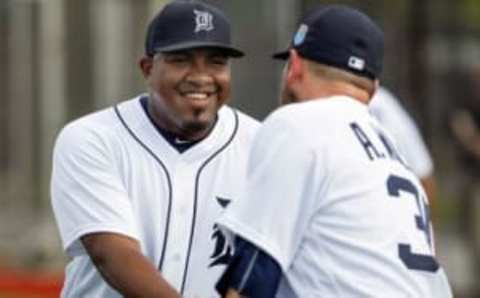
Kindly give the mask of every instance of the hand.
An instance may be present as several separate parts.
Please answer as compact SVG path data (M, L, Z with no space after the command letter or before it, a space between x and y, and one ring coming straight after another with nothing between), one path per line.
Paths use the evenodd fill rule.
M245 296L241 296L236 290L230 288L227 292L225 298L241 298Z

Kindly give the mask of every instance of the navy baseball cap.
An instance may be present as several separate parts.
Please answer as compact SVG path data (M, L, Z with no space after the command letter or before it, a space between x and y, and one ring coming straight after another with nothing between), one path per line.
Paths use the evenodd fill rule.
M295 49L303 57L324 64L339 68L372 79L378 78L381 73L383 66L384 38L382 30L365 14L348 6L336 5L329 5L318 8L307 15L302 21L294 36L289 48L285 51L274 54L273 58L285 60L289 58L289 49Z
M166 4L163 8L152 20L148 26L145 44L145 51L146 55L151 56L160 52L168 52L186 49L209 47L223 50L228 56L235 57L243 57L244 53L231 45L230 28L230 22L221 10L217 8L200 1L190 0L177 0Z

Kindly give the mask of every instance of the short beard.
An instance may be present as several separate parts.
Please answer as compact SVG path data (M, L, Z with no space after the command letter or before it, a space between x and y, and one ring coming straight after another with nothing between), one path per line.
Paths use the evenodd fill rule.
M182 131L187 134L190 135L194 135L202 132L203 131L207 130L210 128L210 124L209 123L195 122L187 122L189 123L185 123L182 127Z
M214 127L217 120L217 116L215 116L215 119L211 122L190 121L188 122L183 123L181 130L181 134L189 139L191 138L196 140L204 137L209 134L209 133L213 128Z

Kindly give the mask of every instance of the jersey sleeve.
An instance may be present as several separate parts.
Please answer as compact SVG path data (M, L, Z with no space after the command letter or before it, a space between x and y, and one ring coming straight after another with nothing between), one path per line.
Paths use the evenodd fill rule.
M95 130L72 124L62 130L57 139L54 150L51 184L51 195L53 211L58 225L63 246L67 253L72 256L84 253L84 249L79 240L81 236L96 232L110 232L122 234L136 239L137 234L132 213L131 203L121 181L115 164L111 146L100 130Z
M226 233L238 235L262 249L276 260L284 271L288 267L301 240L302 233L305 229L314 210L315 187L312 169L316 166L315 155L306 143L304 139L286 120L274 118L267 120L256 136L253 145L248 165L248 174L246 189L241 198L232 203L219 220L219 224Z
M434 165L428 149L416 125L410 117L407 114L401 124L396 124L402 126L402 130L398 132L396 138L401 152L414 173L420 178L430 176L433 172Z
M370 111L377 119L393 136L400 152L405 159L407 163L412 170L418 177L423 178L432 174L434 166L430 153L414 120L402 106L396 97L394 97L391 93L384 89L380 89L372 100L370 107Z

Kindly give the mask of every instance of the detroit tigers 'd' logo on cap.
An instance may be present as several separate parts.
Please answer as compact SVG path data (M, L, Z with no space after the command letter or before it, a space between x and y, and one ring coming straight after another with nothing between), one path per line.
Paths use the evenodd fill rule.
M213 16L210 12L204 11L194 10L196 27L195 28L195 33L202 31L210 31L214 29L213 22Z

